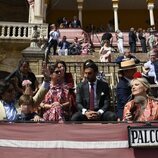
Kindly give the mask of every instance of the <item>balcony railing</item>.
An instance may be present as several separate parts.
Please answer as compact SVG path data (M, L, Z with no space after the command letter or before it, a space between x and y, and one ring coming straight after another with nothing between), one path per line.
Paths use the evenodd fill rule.
M39 34L38 38L41 39L45 40L48 39L48 24L33 24L17 22L0 22L0 39L15 40L30 40L32 37L33 31L33 27L36 26L37 26L37 30Z

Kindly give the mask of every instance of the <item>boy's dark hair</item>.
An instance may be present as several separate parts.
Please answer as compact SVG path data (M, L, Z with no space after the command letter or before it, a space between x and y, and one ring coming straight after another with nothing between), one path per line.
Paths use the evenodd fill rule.
M34 102L33 97L27 94L23 94L19 99L19 106L23 104L25 104L29 105L33 107L34 106Z
M85 61L83 67L84 71L86 68L91 68L96 72L98 72L98 67L93 60L89 59Z

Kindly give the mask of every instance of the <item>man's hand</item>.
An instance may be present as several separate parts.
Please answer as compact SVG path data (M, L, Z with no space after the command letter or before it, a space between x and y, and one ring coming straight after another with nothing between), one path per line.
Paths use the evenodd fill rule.
M85 115L88 119L89 120L98 120L100 116L97 112L93 111L87 111L85 114Z

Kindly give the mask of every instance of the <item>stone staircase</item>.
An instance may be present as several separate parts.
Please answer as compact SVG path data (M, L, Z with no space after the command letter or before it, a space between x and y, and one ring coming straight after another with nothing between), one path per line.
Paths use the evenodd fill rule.
M15 70L17 68L18 62L21 59L22 55L22 51L29 46L29 43L0 43L1 44L0 53L0 71L4 71L11 72ZM95 53L94 51L93 55L84 55L66 56L51 56L50 58L50 62L54 62L57 60L63 60L66 62L83 62L87 60L87 59L91 59L96 62L100 62L99 59L99 49L95 49ZM143 62L147 61L147 54L145 53L135 53L134 55L140 59ZM112 62L114 62L118 55L121 55L117 53L113 53L112 56Z
M73 55L65 56L51 56L50 58L50 62L55 62L57 60L64 60L66 62L83 62L87 60L88 59L90 59L96 62L100 62L99 57L100 57L99 52L98 50L94 52L93 55L79 55L71 56ZM132 55L134 55L142 61L140 62L144 62L148 60L147 53L135 53ZM112 62L115 62L115 59L120 55L122 54L117 53L113 53L112 56Z

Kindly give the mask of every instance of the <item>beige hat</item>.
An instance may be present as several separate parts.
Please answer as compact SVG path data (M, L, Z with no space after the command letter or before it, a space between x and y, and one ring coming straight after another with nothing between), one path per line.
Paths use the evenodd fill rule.
M134 60L132 59L124 61L123 60L120 64L120 66L119 70L125 70L132 69L136 69L137 68Z

